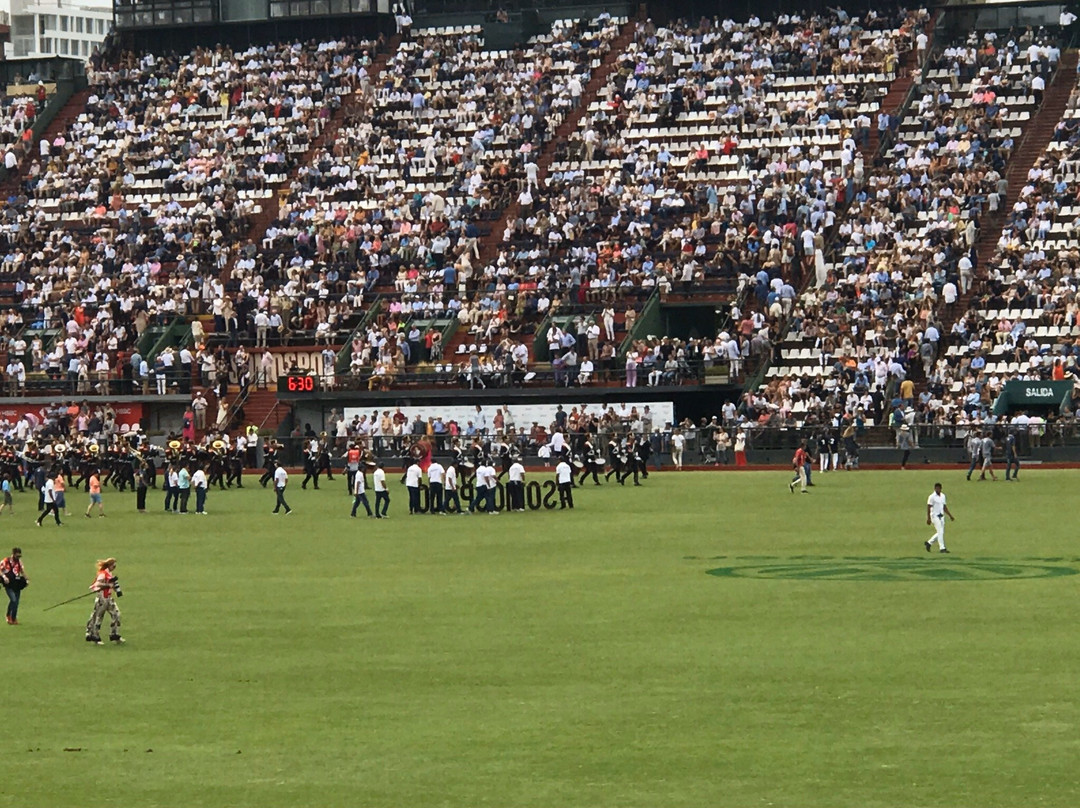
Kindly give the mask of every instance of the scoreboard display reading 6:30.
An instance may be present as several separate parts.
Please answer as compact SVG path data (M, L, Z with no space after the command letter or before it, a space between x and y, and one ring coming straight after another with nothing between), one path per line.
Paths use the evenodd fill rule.
M316 377L304 375L284 375L278 377L278 393L313 393L316 389Z

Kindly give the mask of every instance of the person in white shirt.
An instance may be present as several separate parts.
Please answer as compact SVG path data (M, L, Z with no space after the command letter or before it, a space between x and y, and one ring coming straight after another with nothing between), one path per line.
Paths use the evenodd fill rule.
M165 487L165 512L178 513L179 503L179 467L175 464L170 466L167 476L167 484Z
M508 481L507 492L509 500L509 509L516 512L525 512L525 470L523 465L519 460L515 460L510 467L508 471Z
M386 477L384 468L381 461L373 473L373 489L375 493L375 514L376 518L389 518L387 513L390 502L389 493L386 486ZM380 503L383 505L380 511Z
M450 513L454 512L461 513L460 497L458 492L457 471L455 466L452 463L445 468L444 483L444 497L443 508L445 513ZM451 510L451 501L455 507Z
M366 482L363 470L359 469L353 474L352 485L352 491L354 499L350 516L355 518L359 504L363 504L369 518L374 516L366 496Z
M288 480L288 474L284 467L279 465L274 472L274 487L277 499L275 508L273 513L278 513L280 508L284 507L286 516L291 513L291 509L285 499L284 496Z
M557 428L553 433L550 441L548 445L550 449L552 457L561 458L566 448L565 439L561 431L560 432Z
M195 471L191 477L191 487L195 490L196 500L195 514L205 515L205 505L208 486L208 479L206 474L201 466L197 466Z
M952 522L956 520L949 510L946 501L946 496L942 493L942 483L936 483L933 491L927 501L927 524L935 527L935 535L923 543L926 551L931 552L933 542L937 541L940 553L949 553L945 546L944 535L946 514Z
M685 436L677 429L673 431L671 438L671 453L673 463L677 469L681 470L683 467L683 452L685 444Z
M421 513L420 492L420 485L423 472L418 464L414 462L408 466L405 475L405 483L408 491L409 503L409 515Z
M267 336L270 324L270 319L265 310L259 310L254 318L254 324L256 328L256 348L267 348Z
M59 509L55 496L55 485L54 478L58 471L46 476L44 485L42 489L44 508L36 521L37 526L41 526L44 519L52 512L57 526L61 525Z
M427 471L429 490L429 512L440 514L444 513L443 506L443 497L444 493L443 484L445 473L444 467L437 460L433 460Z
M478 463L475 471L474 488L473 496L468 509L468 513L473 514L479 505L486 504L487 490L487 482L485 461L482 458Z
M498 477L496 468L489 457L485 464L485 471L487 482L487 500L486 511L492 515L497 515L498 511L496 507L496 492L498 485Z
M557 485L560 497L560 509L574 508L572 490L573 484L572 477L573 473L570 464L562 457L556 467L555 472Z
M478 506L490 513L494 512L494 501L493 490L489 490L495 483L495 475L493 466L489 473L489 466L486 458L481 460L476 470L475 483L475 493L469 508L469 513L474 513Z

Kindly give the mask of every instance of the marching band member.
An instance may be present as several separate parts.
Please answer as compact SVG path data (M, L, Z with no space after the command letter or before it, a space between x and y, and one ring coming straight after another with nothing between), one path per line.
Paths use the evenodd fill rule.
M619 439L614 436L608 443L608 460L611 466L611 470L605 475L605 481L610 480L610 477L614 474L618 483L624 485L624 478L623 471L625 464L625 456L622 452Z
M150 469L148 460L144 460L140 465L136 483L136 503L138 512L143 514L146 510L146 500L147 492L151 479Z
M330 452L330 447L327 441L327 434L325 431L321 433L321 438L317 446L315 487L318 488L318 475L325 471L328 481L333 481L334 478L332 468Z
M264 457L263 464L264 472L259 481L261 486L265 488L270 481L274 479L274 472L277 466L277 461L278 449L275 441L268 441L264 443L263 451Z
M97 574L89 589L97 593L92 613L86 625L86 641L101 645L100 630L106 611L110 616L110 641L119 644L125 642L120 634L120 612L115 602L114 593L116 598L122 596L115 570L117 563L116 558L108 558L97 563Z
M306 486L309 481L313 481L313 486L315 490L319 490L319 478L320 472L318 468L318 459L319 455L318 442L313 439L308 444L304 452L303 463L305 474L301 484L302 490L306 490Z
M595 485L601 485L598 476L598 471L602 464L597 462L597 454L591 439L587 434L581 446L581 457L584 464L584 469L578 482L579 487L583 485L591 472Z

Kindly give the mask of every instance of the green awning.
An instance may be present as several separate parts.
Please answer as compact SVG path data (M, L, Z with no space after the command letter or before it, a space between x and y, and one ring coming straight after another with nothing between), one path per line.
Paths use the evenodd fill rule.
M994 403L993 409L994 415L1005 415L1023 409L1055 407L1063 410L1070 400L1073 388L1073 381L1008 381L1004 385L1001 393Z

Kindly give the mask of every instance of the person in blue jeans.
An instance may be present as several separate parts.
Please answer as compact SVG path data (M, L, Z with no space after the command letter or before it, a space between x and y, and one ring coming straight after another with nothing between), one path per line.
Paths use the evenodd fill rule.
M353 478L353 491L354 497L350 517L356 517L358 508L362 503L367 513L368 517L373 517L374 515L370 507L366 494L366 485L364 471L358 468Z
M10 474L5 474L0 485L0 492L2 492L2 502L0 502L0 514L6 509L13 514L12 484Z
M178 472L179 511L182 515L188 513L188 506L191 490L191 475L187 468L186 464L182 464Z
M17 617L20 598L22 589L26 587L27 581L21 560L22 552L21 547L14 547L9 557L0 560L0 583L2 583L9 600L6 612L6 622L10 625L18 625Z

